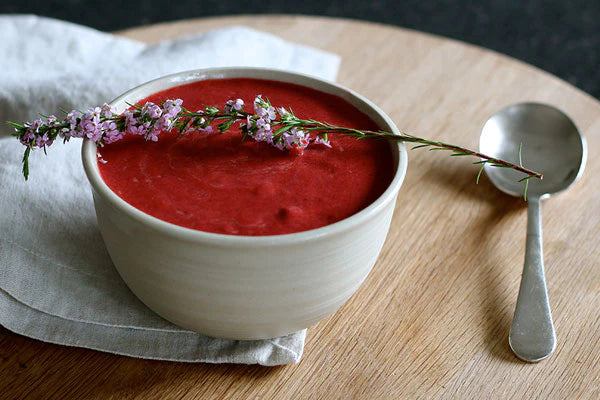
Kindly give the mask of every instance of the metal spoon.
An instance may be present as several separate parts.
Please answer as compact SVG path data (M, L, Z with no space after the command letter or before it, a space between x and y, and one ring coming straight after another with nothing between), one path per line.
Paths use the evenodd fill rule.
M537 103L519 103L505 108L490 118L483 127L480 139L480 151L485 154L519 164L519 149L522 143L522 162L526 167L540 172L544 175L543 180L530 179L527 192L528 214L525 261L515 312L509 335L509 344L516 356L525 361L534 362L547 358L555 349L556 339L548 298L544 272L543 259L541 221L541 200L566 189L582 174L586 159L586 144L574 123L562 112L548 105ZM523 196L525 182L518 182L524 174L508 169L485 165L485 172L496 187L502 191L515 196Z

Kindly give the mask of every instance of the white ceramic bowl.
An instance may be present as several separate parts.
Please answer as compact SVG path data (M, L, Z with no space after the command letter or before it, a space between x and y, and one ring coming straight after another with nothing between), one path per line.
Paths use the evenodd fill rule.
M151 309L164 318L182 327L211 336L238 339L264 339L285 335L312 325L336 311L357 289L369 273L377 258L388 232L398 192L404 178L407 165L407 156L404 144L391 144L394 158L395 174L387 190L373 203L353 216L325 227L292 234L252 237L208 233L178 226L158 219L133 207L119 197L103 182L98 169L95 144L89 140L84 142L82 152L84 168L91 184L98 223L107 248L116 268L133 293ZM250 68L221 68L191 71L172 75L149 82L131 90L111 102L119 111L153 93L175 86L204 79L244 77L289 82L309 87L344 98L373 119L382 129L397 132L395 125L377 106L354 92L335 84L307 76L271 70Z

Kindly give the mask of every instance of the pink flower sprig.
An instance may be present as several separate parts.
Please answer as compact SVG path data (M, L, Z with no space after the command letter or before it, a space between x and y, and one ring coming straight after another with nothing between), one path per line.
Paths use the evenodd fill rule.
M311 143L331 148L328 134L339 134L360 139L368 138L407 142L417 144L413 148L428 147L432 150L450 150L453 156L474 156L481 159L474 164L480 164L478 180L485 164L497 167L511 168L526 174L522 181L535 177L541 179L542 174L512 163L457 146L437 141L433 141L406 134L397 135L392 132L361 130L339 126L311 119L300 119L289 109L273 106L268 99L259 95L254 98L253 113L245 112L243 99L228 100L222 110L212 106L193 112L184 108L182 99L168 100L160 104L148 102L142 106L136 105L120 114L111 106L105 103L100 107L91 108L86 112L70 111L61 122L54 115L21 124L9 122L15 129L14 135L26 148L22 161L24 178L28 179L29 171L28 161L31 150L40 148L44 151L58 139L66 142L73 138L86 138L101 146L121 140L126 133L143 136L147 141L157 141L162 132L174 130L180 135L196 132L210 135L216 131L222 134L238 122L243 139L247 138L266 143L279 149L301 154Z
M157 141L161 132L175 130L181 135L196 132L209 134L214 132L213 123L220 133L227 131L235 122L241 122L240 127L244 138L249 137L260 142L265 142L281 150L293 150L300 153L312 142L330 146L326 133L320 133L311 139L307 131L302 130L297 118L289 111L283 108L276 109L259 94L254 100L254 114L247 113L244 109L244 103L242 99L228 100L222 110L212 106L193 112L184 108L182 99L168 100L160 104L148 102L141 106L134 106L118 115L114 108L106 103L99 107L91 108L84 112L74 110L68 113L64 119L60 121L53 115L22 124L9 122L15 129L14 135L26 148L23 158L23 173L26 180L29 174L29 165L28 161L31 150L40 148L44 151L58 139L66 142L73 138L87 138L101 147L122 139L126 133L143 136L147 141Z

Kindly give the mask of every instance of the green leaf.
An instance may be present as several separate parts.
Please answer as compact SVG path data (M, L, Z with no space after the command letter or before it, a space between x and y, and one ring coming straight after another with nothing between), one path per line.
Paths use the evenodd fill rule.
M25 126L9 121L7 121L7 124L11 126L16 129L24 129L25 127Z
M278 129L274 132L274 136L277 136L292 129L293 126L291 125L287 125Z
M523 167L522 162L522 143L521 141L518 152L519 166L522 167Z
M130 102L125 102L130 108L134 108L138 110L141 110L142 107L136 104L128 103ZM80 110L77 110L82 113L84 113Z
M218 125L217 126L219 130L221 133L227 131L235 121L236 120L231 119L229 120L224 122Z
M479 170L478 175L477 173L476 184L480 183L479 182L480 178L485 166L485 164L482 164L480 169Z
M23 166L22 170L25 180L28 180L29 173L29 169L28 160L30 154L31 148L32 147L27 147L24 153L23 160L22 158Z
M205 114L208 116L213 116L219 113L220 111L219 109L211 106L207 106L205 109Z
M531 175L527 176L519 180L518 182L528 181L530 179L535 177L534 175Z

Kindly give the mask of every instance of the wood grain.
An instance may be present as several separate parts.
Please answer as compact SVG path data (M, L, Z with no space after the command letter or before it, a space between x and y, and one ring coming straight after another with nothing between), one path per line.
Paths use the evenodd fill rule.
M43 343L0 330L0 398L101 398L152 399L156 398L207 399L426 398L430 399L529 398L551 399L600 398L600 164L595 156L600 146L600 102L555 77L517 61L473 46L416 32L371 23L310 17L280 16L244 16L175 22L121 32L122 36L152 42L230 25L244 25L271 32L286 39L342 54L343 60L338 81L371 99L392 117L402 131L476 148L482 123L502 106L521 101L540 101L556 105L572 117L589 142L589 159L583 178L566 192L543 202L545 260L549 294L559 342L554 356L536 365L519 362L508 348L507 337L518 288L524 254L526 213L524 201L498 193L486 178L475 186L476 167L465 160L420 150L410 152L408 173L398 200L391 231L378 262L364 284L342 309L309 330L304 356L300 364L274 368L254 366L190 364L142 360Z

